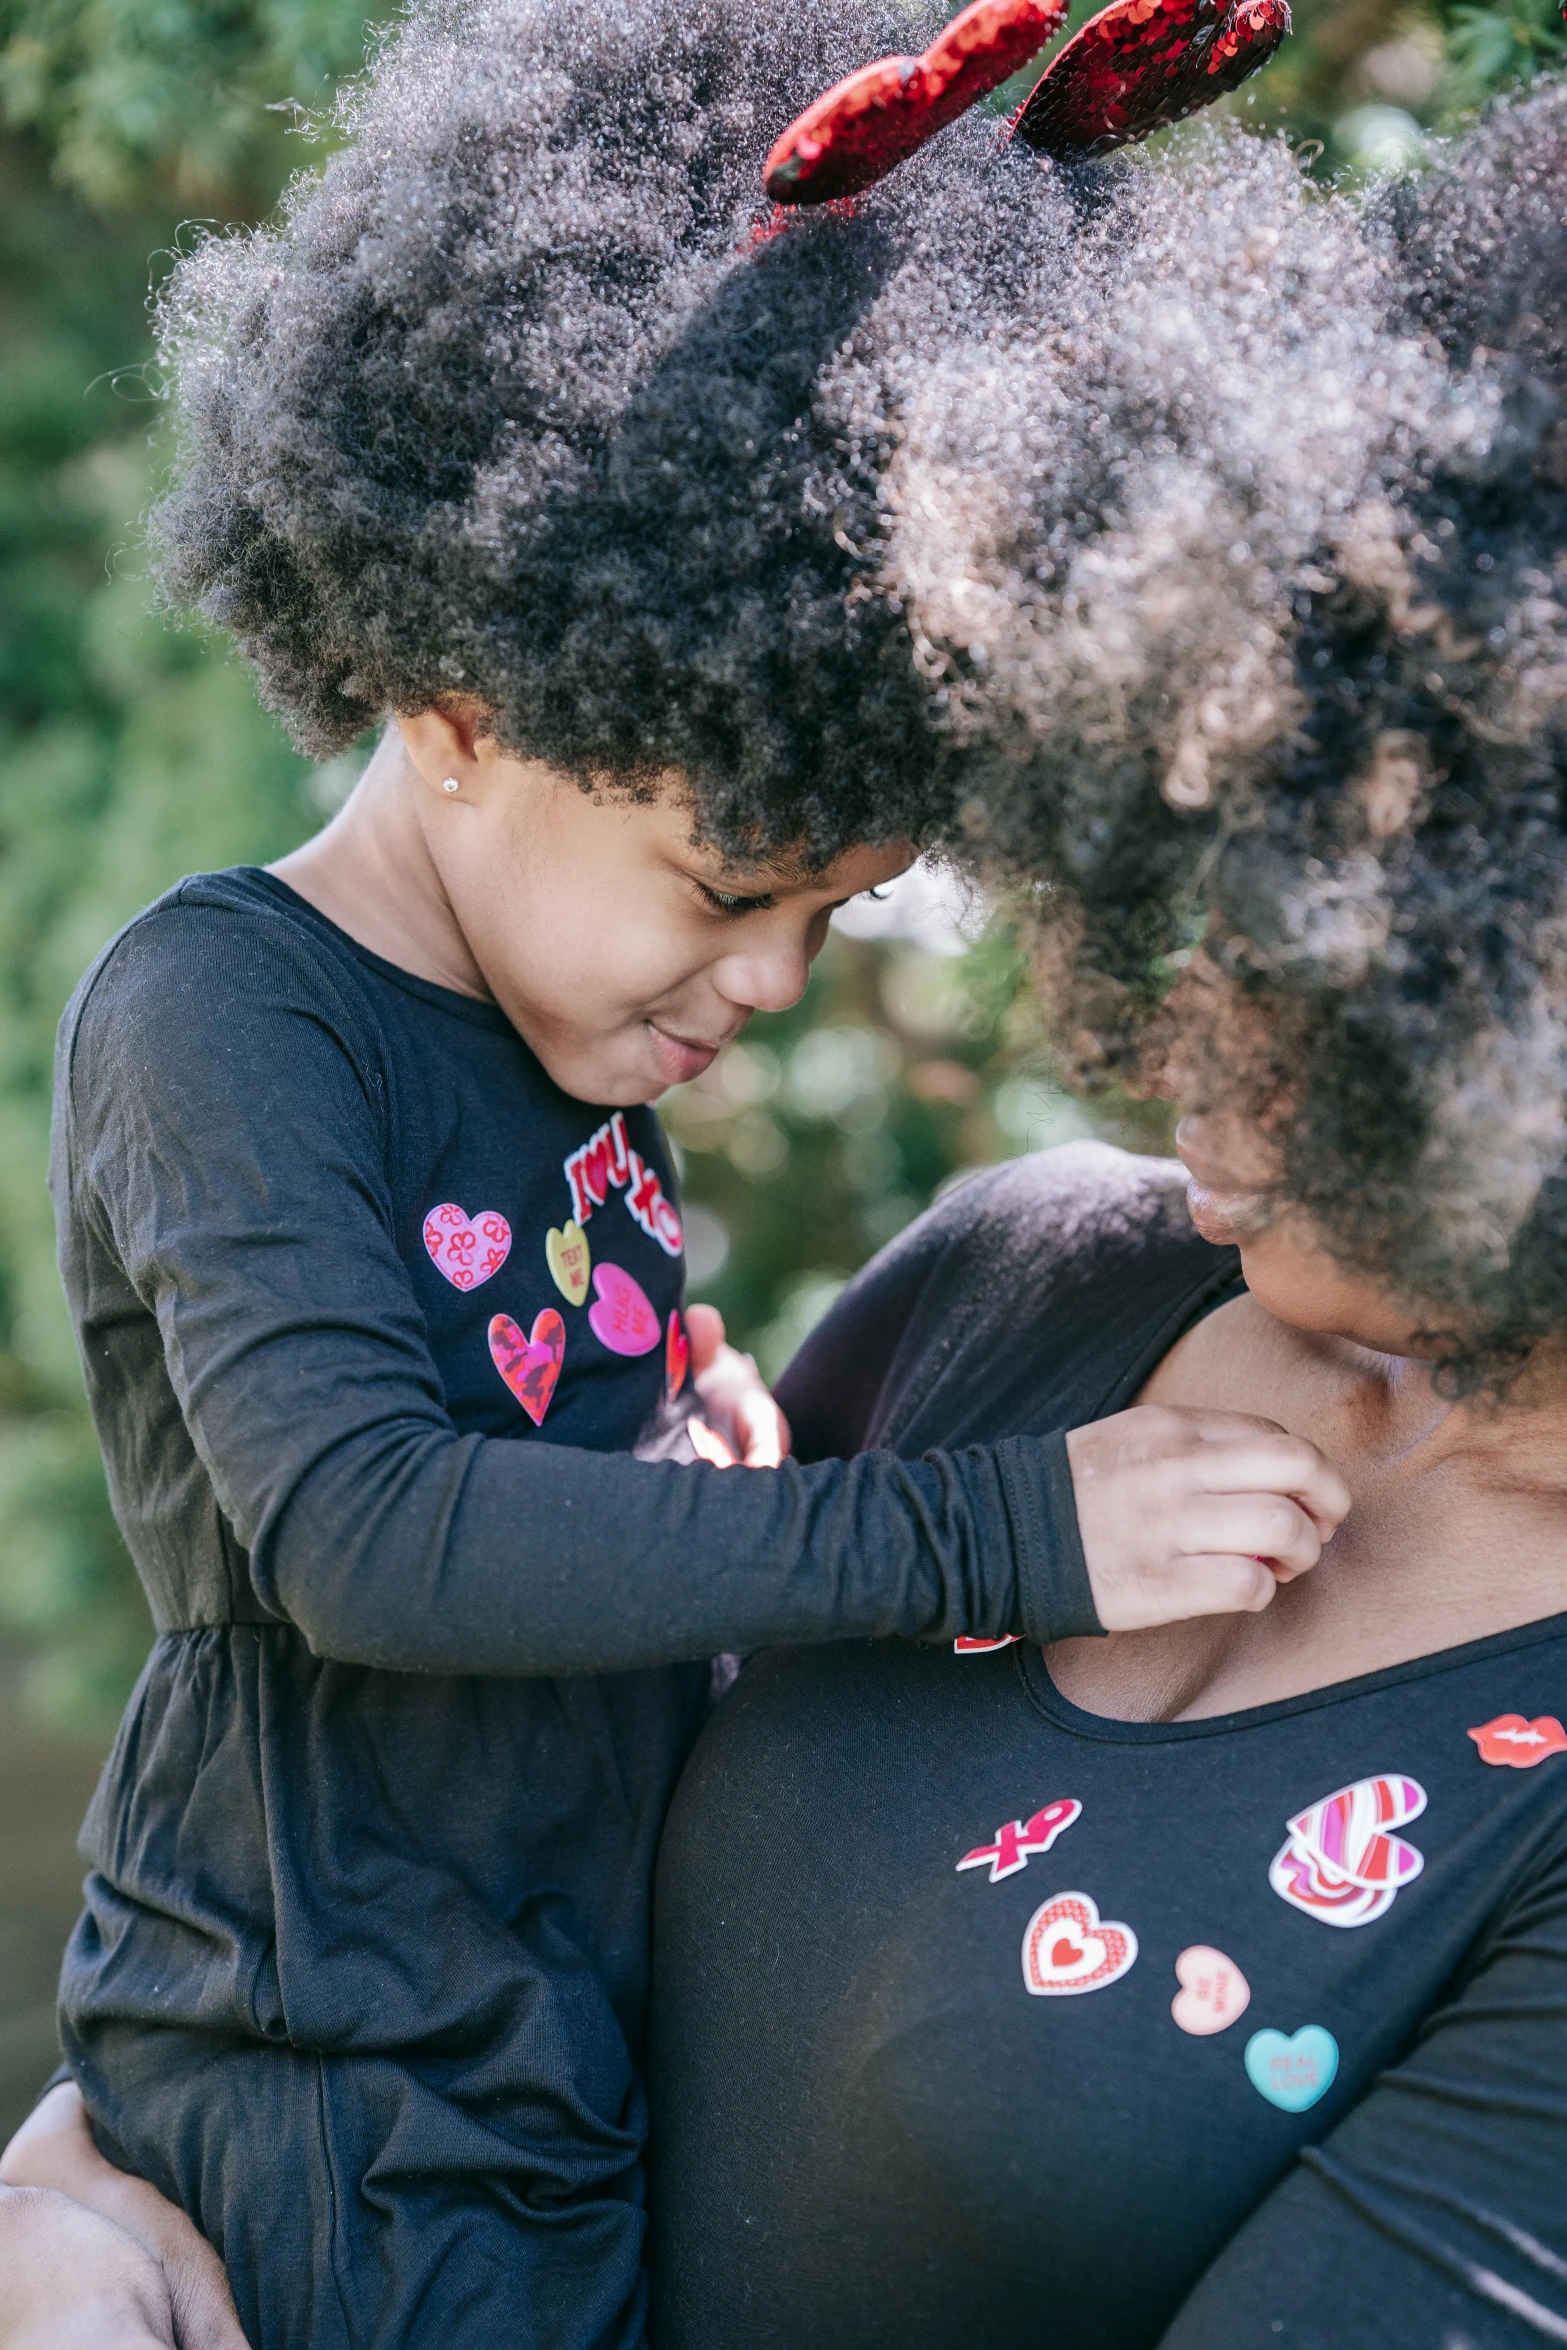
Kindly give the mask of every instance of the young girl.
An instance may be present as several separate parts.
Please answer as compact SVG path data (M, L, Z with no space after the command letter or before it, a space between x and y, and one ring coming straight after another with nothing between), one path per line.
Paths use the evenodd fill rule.
M480 0L416 12L355 104L348 148L295 192L276 230L206 245L177 272L164 320L185 450L155 528L170 589L228 626L302 744L326 754L397 713L342 816L278 868L188 879L121 933L86 977L62 1024L54 1178L64 1271L115 1499L159 1632L85 1831L89 1901L64 1967L64 2046L104 2148L182 2203L220 2248L254 2345L636 2345L643 2329L640 2076L651 1859L716 1651L845 1637L1044 1638L1266 1602L1274 1577L1309 1565L1345 1500L1318 1456L1247 1423L1069 1456L1059 1433L907 1463L889 1454L746 1475L632 1457L697 1370L765 1460L769 1412L711 1326L682 1324L680 1209L649 1102L702 1068L753 1013L797 999L835 903L895 872L962 809L968 758L893 600L871 584L883 448L857 425L856 384L966 296L906 184L863 228L826 218L753 242L763 132L892 32L854 5L780 23L727 5L588 8ZM1220 1555L1195 1501L1217 1480L1237 1497ZM1095 1481L1085 1564L1071 1471Z

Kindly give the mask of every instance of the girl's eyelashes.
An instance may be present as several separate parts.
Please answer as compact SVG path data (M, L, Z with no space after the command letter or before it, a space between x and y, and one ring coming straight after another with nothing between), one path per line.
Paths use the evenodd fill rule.
M749 896L726 893L692 876L695 888L709 906L726 917L735 917L752 912L770 910L777 900L772 894Z

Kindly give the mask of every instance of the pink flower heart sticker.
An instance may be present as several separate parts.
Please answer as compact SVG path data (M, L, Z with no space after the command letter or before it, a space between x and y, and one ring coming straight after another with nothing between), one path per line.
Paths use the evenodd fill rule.
M512 1232L508 1220L496 1210L483 1210L471 1217L457 1203L445 1202L430 1210L424 1221L423 1242L434 1265L453 1286L462 1291L473 1289L490 1279L505 1262L512 1246Z
M623 1356L641 1356L658 1346L662 1333L659 1319L644 1291L631 1275L612 1263L595 1264L592 1277L597 1299L588 1312L589 1327L609 1351Z
M525 1337L519 1325L509 1315L497 1314L489 1324L488 1341L492 1359L503 1380L536 1426L542 1424L558 1381L567 1342L564 1320L554 1308L545 1308L536 1315L530 1336Z
M668 1321L666 1341L666 1385L668 1400L672 1403L681 1392L688 1374L690 1354L689 1340L679 1312L672 1312Z

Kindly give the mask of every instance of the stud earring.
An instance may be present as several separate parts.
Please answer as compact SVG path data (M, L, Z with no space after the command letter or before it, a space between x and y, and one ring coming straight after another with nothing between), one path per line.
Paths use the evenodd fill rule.
M447 777L442 784L443 791L449 795L457 795L461 789L460 780L454 777Z

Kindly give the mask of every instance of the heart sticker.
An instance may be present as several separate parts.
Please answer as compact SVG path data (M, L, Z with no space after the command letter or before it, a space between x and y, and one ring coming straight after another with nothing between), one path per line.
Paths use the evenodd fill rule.
M1255 2088L1272 2104L1289 2114L1301 2113L1317 2103L1330 2087L1338 2069L1339 2051L1332 2034L1320 2026L1306 2025L1288 2039L1278 2030L1264 2029L1251 2035L1244 2052L1245 2069Z
M1226 2030L1245 2011L1251 1996L1250 1987L1240 1969L1225 1954L1208 1945L1192 1945L1180 1953L1174 1966L1181 1987L1170 2008L1176 2025L1190 2035L1204 2037Z
M598 1298L588 1311L589 1325L602 1344L613 1353L626 1356L641 1356L657 1346L662 1334L659 1318L643 1290L631 1275L610 1262L594 1266L591 1278Z
M1105 1987L1127 1973L1138 1955L1137 1937L1130 1927L1118 1921L1101 1921L1094 1899L1078 1891L1054 1895L1037 1909L1025 1929L1022 1946L1022 1968L1026 1987L1032 1995L1073 1995Z
M447 1201L433 1208L426 1216L423 1228L424 1245L434 1265L454 1287L464 1292L487 1282L504 1265L513 1243L510 1222L496 1210L483 1210L471 1218L461 1206Z
M679 1395L684 1385L689 1367L690 1351L689 1340L679 1312L672 1312L669 1317L666 1338L666 1389L668 1400L672 1403Z
M1420 1874L1424 1855L1393 1830L1419 1816L1426 1808L1426 1793L1419 1783L1402 1775L1381 1775L1352 1783L1288 1820L1289 1837L1270 1865L1269 1882L1280 1897L1326 1924L1348 1928L1371 1922L1387 1911L1400 1888Z
M1484 1725L1467 1731L1485 1763L1522 1769L1534 1767L1551 1756L1567 1751L1567 1732L1558 1718L1543 1715L1530 1720L1516 1713L1500 1715Z
M566 1345L566 1327L557 1310L545 1307L535 1318L530 1336L525 1337L519 1325L509 1315L496 1315L489 1324L488 1341L492 1359L506 1384L535 1425L542 1425L558 1380Z
M1419 1783L1402 1776L1381 1776L1357 1781L1290 1819L1287 1824L1293 1838L1326 1868L1363 1885L1401 1884L1420 1874L1424 1856L1401 1837L1388 1832L1418 1817L1426 1809L1426 1793Z
M545 1248L547 1267L557 1287L570 1304L580 1307L586 1299L591 1261L589 1245L579 1223L573 1217L561 1228L550 1228L546 1235Z

